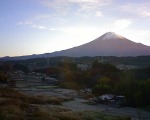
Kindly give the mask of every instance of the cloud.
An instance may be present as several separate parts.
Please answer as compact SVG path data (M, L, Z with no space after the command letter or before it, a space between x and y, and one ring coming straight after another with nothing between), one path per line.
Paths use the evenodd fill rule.
M30 26L33 28L34 28L46 30L49 29L45 26L41 25L36 25L34 24Z
M87 43L88 42L92 40L93 40L101 35L101 34L107 32L103 30L105 29L101 29L96 26L86 26L78 25L76 26L71 26L63 27L56 29L59 30L59 31L64 33L62 34L67 37L68 42L70 42L70 46L76 46Z
M90 27L86 26L69 26L67 27L62 27L57 30L64 32L65 33L66 33L74 35L84 35L84 37L86 33L87 34L92 33L90 34L95 33L99 33L99 29L97 27L93 27L89 26Z
M60 15L65 15L69 13L70 11L72 14L73 10L72 12L73 8L75 13L88 12L89 15L89 12L94 13L96 12L98 14L97 12L101 10L99 9L103 6L110 5L108 4L112 3L112 0L50 0L52 1L46 0L44 0L41 2L42 4L43 5L50 8L51 9L55 10L58 13L56 14L60 13ZM100 15L99 13L98 18Z
M135 41L133 42L142 43L146 45L150 45L150 40L149 42L150 38L149 34L150 36L150 30L145 30L147 29L143 30L141 30L135 29L137 30L133 29L125 29L127 30L123 30L125 31L118 33L124 35L125 37L129 39Z
M51 15L49 14L37 14L39 15L34 15L31 17L23 21L17 23L17 25L27 25L32 27L41 29L45 29L47 27L43 27L39 25L39 28L38 25L35 24L38 24L46 22L51 19Z
M146 17L150 17L150 11L142 11L138 13L140 15Z
M37 13L36 15L32 15L32 17L28 18L23 22L19 22L18 25L26 25L30 26L34 28L45 29L50 29L45 27L47 26L43 26L40 24L52 24L55 26L62 26L67 23L68 23L69 20L73 18L69 16L78 16L79 19L86 19L94 17L96 17L98 18L103 16L101 9L100 11L101 6L105 6L110 4L113 1L111 0L43 0L39 2L45 7L45 6L49 8L50 9L50 13L48 14Z
M23 22L18 22L17 25L32 25L34 23L27 21Z
M87 11L96 10L100 10L98 9L102 6L105 6L111 3L111 0L75 0L74 3L78 4L80 7L79 11Z
M143 17L150 17L150 9L149 5L150 7L150 2L144 2L142 3L131 3L124 5L120 6L120 10L126 12L137 15Z
M31 19L35 21L43 20L51 18L51 15L49 14L38 14L40 15L36 15Z
M123 30L127 28L132 24L132 20L128 19L117 19L119 20L115 20L112 25L113 26L111 26L113 31L118 31L116 32Z
M136 30L136 34L135 35L135 30L131 33L133 33L132 35L133 37L133 39L134 41L136 37L136 41L142 43L143 42L145 44L150 45L150 40L149 42L150 38L150 30Z
M103 16L101 11L99 11L95 13L95 16L98 17L102 17Z
M55 31L59 31L55 28L50 28L46 26L42 25L38 25L31 22L25 21L27 22L20 22L16 24L19 25L26 25L32 28L44 30Z

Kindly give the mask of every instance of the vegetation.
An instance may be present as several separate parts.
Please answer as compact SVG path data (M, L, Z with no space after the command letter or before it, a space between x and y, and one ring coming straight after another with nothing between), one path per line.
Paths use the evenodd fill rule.
M97 119L106 120L129 120L131 119L127 117L123 117L113 116L97 112L73 112L67 109L58 108L52 107L54 108L47 108L47 109L43 107L38 107L34 104L59 104L63 101L67 101L72 99L68 97L64 98L55 97L43 96L32 96L32 97L16 91L12 89L8 88L0 88L0 120L93 120Z
M34 118L36 118L36 120L94 120L98 119L103 120L131 120L131 118L129 117L122 117L104 114L100 112L90 112L86 111L82 112L73 112L69 110L65 109L55 108L53 108L49 110L44 110L40 109L34 112L32 116Z
M125 96L126 100L126 106L138 107L142 107L149 106L150 104L150 98L149 94L150 88L150 64L149 59L150 61L150 56L141 56L139 57L103 57L104 61L103 63L102 63L98 61L102 58L100 57L89 57L75 58L75 62L70 62L74 59L71 57L55 57L49 58L51 67L47 68L37 69L34 71L37 72L45 73L49 76L55 77L55 78L59 79L59 85L66 88L78 90L86 88L91 88L94 95L97 96L104 94L110 94L121 95ZM1 83L5 83L8 81L9 77L6 73L12 69L24 70L27 74L28 70L26 66L32 66L36 65L34 64L35 62L37 66L46 66L47 61L48 60L44 58L40 58L38 59L31 59L23 61L12 61L4 63L4 65L0 67L0 81ZM117 69L114 65L119 65L117 64L134 65L141 66L144 68L140 68L131 70L121 70ZM81 63L79 64L85 63L89 65L89 63L92 67L84 71L80 69L77 68L77 64ZM30 101L34 102L32 101L37 101L38 97L36 96L35 98ZM45 102L47 102L48 102L46 98ZM39 101L43 103L45 103L43 101ZM27 99L29 100L28 96Z
M103 56L103 61L114 65L122 64L129 65L134 65L139 66L146 67L150 66L150 56L146 56L130 57L121 57L107 56ZM61 61L73 61L74 58L75 62L75 63L79 64L80 63L87 64L92 63L95 59L100 60L102 60L102 56L91 57L87 56L83 57L73 57L75 58L63 56L59 56L57 57L50 57L49 59L50 63L51 64L49 65L54 67L58 66ZM6 62L8 66L8 63L18 64L22 64L26 66L32 66L43 67L47 66L47 58L36 58L32 59L22 60L14 61L10 61Z
M27 67L25 65L21 64L15 64L13 67L13 69L20 70L25 73L27 74L29 71Z
M0 73L0 83L8 83L9 77L9 76L4 73Z
M80 70L72 63L64 63L61 67L61 78L62 80L61 85L64 87L72 89L78 90L89 87L92 88L92 91L94 95L98 96L104 94L108 94L121 95L125 96L127 102L123 105L134 107L140 107L150 105L150 98L149 94L150 88L150 79L149 68L138 69L132 70L122 70L122 71L118 69L114 66L110 64L106 63L101 63L96 60L97 61L94 61L91 68L85 71Z
M24 94L9 88L0 88L0 98L14 99L19 101L19 104L21 101L21 103L23 102L25 104L51 104L60 105L62 102L72 100L74 99L70 97L64 97L48 96L32 96L26 95ZM6 100L5 102L7 102Z

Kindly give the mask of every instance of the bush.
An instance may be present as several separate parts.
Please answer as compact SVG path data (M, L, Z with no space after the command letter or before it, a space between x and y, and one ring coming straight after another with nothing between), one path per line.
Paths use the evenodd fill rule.
M33 96L29 98L29 102L32 104L51 104L60 105L62 101L59 97L55 97L45 96Z
M99 119L102 120L131 120L131 118L129 117L121 116L117 116L106 114L99 112L95 112L83 111L85 112L80 112L80 116L85 120L95 120Z
M22 101L27 102L28 100L28 96L23 94L24 93L21 93L15 90L8 88L0 88L0 97L9 98L17 99L21 99Z
M56 118L52 116L52 115L45 111L37 110L39 111L34 112L32 116L30 117L32 117L36 120L60 120Z
M82 118L78 113L72 112L62 112L56 115L56 117L60 119L58 120L82 120Z
M9 106L4 106L0 108L0 115L2 120L23 120L23 112L20 108L13 105L7 105Z

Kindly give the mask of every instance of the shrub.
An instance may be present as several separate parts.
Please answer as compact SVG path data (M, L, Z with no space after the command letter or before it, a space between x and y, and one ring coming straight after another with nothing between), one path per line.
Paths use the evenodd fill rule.
M20 108L13 105L7 105L9 106L4 106L0 108L0 115L2 120L23 120L23 112Z
M62 112L56 115L57 118L59 118L59 120L82 120L82 118L78 113L72 112L68 111L70 112Z
M9 98L20 99L24 101L24 102L28 101L28 96L23 94L23 93L18 92L18 91L8 88L0 88L0 97Z
M52 116L52 115L45 111L37 110L39 111L34 112L31 117L32 117L36 120L60 120L58 119L57 118Z
M62 101L59 97L43 96L32 96L31 98L30 96L29 102L32 104L51 104L60 105Z

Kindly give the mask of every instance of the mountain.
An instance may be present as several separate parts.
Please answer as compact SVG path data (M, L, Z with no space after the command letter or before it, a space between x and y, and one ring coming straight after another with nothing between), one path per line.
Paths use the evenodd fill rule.
M146 55L150 55L150 47L142 44L140 43L136 43L131 41L126 38L116 34L113 32L108 32L96 39L88 43L69 49L63 51L55 52L51 54L48 55L53 56L73 56L77 57L88 56L137 56Z
M13 59L17 60L20 59L27 59L34 58L47 57L64 56L80 57L85 56L92 56L90 57L99 56L115 56L119 57L128 56L137 56L150 55L150 46L147 46L140 43L136 43L122 36L118 35L113 32L108 32L106 33L94 40L88 43L84 44L80 46L79 46L64 50L51 53L48 53L36 55L23 56L15 57L10 57L12 58L6 57L12 60Z

